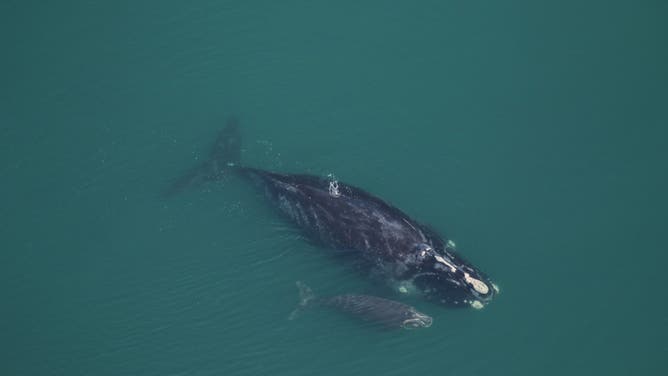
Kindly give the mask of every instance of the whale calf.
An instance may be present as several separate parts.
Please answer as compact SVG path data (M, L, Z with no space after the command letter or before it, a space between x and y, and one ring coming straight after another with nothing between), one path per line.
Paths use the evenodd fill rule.
M294 318L300 311L309 306L318 305L330 307L353 316L364 320L382 325L389 328L401 328L410 329L431 327L433 320L431 317L418 311L413 307L399 302L379 297L367 295L348 294L335 296L326 298L316 298L311 289L301 281L296 282L299 291L300 301L299 308L292 313L290 319Z

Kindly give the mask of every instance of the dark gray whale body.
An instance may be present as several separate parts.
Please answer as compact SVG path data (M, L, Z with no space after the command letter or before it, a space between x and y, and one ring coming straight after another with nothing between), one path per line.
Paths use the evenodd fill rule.
M492 299L498 290L487 277L455 252L453 243L429 230L395 207L359 188L328 178L297 174L284 174L240 166L239 161L240 136L236 120L232 120L221 133L208 160L175 182L168 192L173 193L206 180L213 180L228 171L237 173L258 183L272 202L312 239L330 248L342 250L368 267L373 274L381 276L400 292L421 294L427 298L448 305L481 307Z
M433 319L429 316L416 310L415 308L399 302L374 296L366 295L347 294L324 298L316 298L310 288L303 283L298 281L296 286L299 288L300 300L299 308L292 313L290 318L294 318L296 314L308 306L315 305L327 306L361 319L382 325L389 328L401 328L410 329L424 327L431 327Z

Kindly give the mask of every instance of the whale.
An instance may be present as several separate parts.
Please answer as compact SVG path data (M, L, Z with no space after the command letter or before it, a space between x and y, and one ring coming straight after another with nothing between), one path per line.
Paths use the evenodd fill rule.
M241 160L241 132L237 118L231 118L220 132L207 158L175 180L167 190L167 195L174 195L186 189L233 174L253 183L262 190L271 203L310 240L342 257L374 280L379 280L400 294L413 294L446 306L482 308L493 300L500 290L489 277L461 255L453 241L422 224L401 210L382 199L356 186L339 181L333 177L270 171L242 165Z
M433 318L411 306L392 300L371 295L353 294L346 294L327 297L316 297L311 288L301 281L297 281L296 284L299 291L300 302L298 308L292 312L289 318L294 320L300 312L309 307L318 306L329 307L352 317L393 329L398 328L410 329L427 328L433 324Z

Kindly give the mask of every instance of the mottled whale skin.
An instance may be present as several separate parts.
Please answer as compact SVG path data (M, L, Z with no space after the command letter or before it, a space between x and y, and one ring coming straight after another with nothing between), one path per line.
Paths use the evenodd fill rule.
M375 275L380 275L402 292L418 292L429 298L445 304L458 305L470 304L477 308L491 300L497 291L489 279L457 254L452 243L430 231L402 211L359 188L329 179L308 175L283 174L250 168L241 168L242 174L253 179L262 187L272 202L311 238L330 248L348 251L368 265Z
M237 120L231 120L226 128L221 131L208 161L193 169L174 183L168 192L173 193L203 181L214 179L227 173L236 173L257 183L276 206L312 239L330 248L344 251L348 255L364 264L374 276L380 276L400 292L420 294L427 298L446 305L482 307L493 299L498 290L489 278L458 254L453 243L425 227L397 208L357 187L327 178L301 174L286 174L241 166L239 160L241 140Z
M337 310L358 318L389 328L401 328L410 329L431 327L433 320L430 316L418 311L413 307L396 301L369 295L347 294L323 298L316 298L311 289L299 280L296 284L299 290L300 300L299 308L292 313L290 319L296 317L296 314L308 306L319 305L333 308Z

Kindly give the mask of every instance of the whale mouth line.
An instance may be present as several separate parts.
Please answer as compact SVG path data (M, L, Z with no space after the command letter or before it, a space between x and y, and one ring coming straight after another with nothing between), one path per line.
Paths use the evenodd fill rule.
M424 318L421 317L417 318L413 318L405 320L402 322L401 327L407 329L414 329L422 327L426 328L431 326L432 324L432 320L430 317Z

